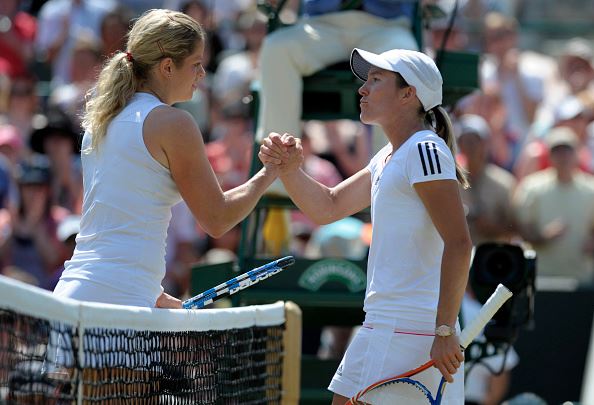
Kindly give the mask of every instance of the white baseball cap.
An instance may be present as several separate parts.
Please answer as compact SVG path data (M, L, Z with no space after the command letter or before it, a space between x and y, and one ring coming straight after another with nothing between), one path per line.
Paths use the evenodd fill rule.
M478 115L470 114L465 114L460 117L455 125L457 138L461 137L468 134L475 134L481 138L485 140L489 138L491 134L490 128L488 124L484 118Z
M66 241L69 238L78 234L80 230L80 223L81 217L78 215L68 215L60 222L56 231L58 239L62 242Z
M399 73L409 85L415 87L417 96L426 111L442 104L442 91L443 79L437 67L432 59L423 53L411 50L395 49L378 54L355 48L351 54L350 63L353 73L361 80L366 81L369 69L373 66L390 71Z

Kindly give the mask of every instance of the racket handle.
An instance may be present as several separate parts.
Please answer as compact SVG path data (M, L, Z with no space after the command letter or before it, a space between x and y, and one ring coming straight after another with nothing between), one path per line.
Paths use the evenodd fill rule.
M464 328L459 337L460 345L464 348L468 347L468 346L481 331L503 304L513 295L511 291L503 285L499 284L494 292L482 307L477 317L473 319L469 325Z

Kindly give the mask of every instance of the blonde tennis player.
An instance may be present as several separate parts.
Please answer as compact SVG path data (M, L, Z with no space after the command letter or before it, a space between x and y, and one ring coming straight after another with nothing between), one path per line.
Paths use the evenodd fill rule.
M351 67L355 75L366 82L359 90L362 123L382 126L389 143L374 156L367 167L333 188L325 187L306 175L299 167L302 159L299 145L290 134L270 134L261 147L259 157L265 165L278 171L288 193L300 209L318 223L325 224L355 213L371 205L372 239L367 268L367 285L364 307L366 314L364 323L355 336L329 386L334 393L333 405L343 404L360 390L381 379L397 375L420 365L432 358L437 362L433 372L436 385L443 375L448 382L442 405L463 404L463 372L457 372L463 362L463 355L459 346L457 316L467 282L471 248L471 243L459 192L459 183L466 187L467 181L454 159L454 137L447 112L442 108L442 77L434 62L422 53L404 50L390 50L380 55L355 48L351 56Z
M68 260L54 294L82 300L137 306L181 308L181 301L162 292L161 282L165 274L165 240L172 206L183 198L204 230L216 238L233 227L249 213L275 177L265 168L244 184L226 192L222 191L207 159L201 133L190 115L170 104L190 99L206 73L202 65L205 35L198 23L185 14L168 10L149 10L137 20L129 33L126 51L117 53L107 61L99 76L96 87L89 93L84 120L85 133L82 144L84 195L81 225L72 259Z

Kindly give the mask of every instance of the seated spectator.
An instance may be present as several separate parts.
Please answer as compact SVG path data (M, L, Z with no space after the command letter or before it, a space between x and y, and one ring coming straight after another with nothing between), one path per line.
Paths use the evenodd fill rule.
M0 4L0 16L2 16L2 27L0 30L0 71L11 77L23 75L27 73L28 67L32 61L34 56L34 44L37 28L37 23L35 17L21 10L21 0L3 0Z
M229 190L248 180L251 161L253 141L253 135L248 107L239 100L222 107L222 118L210 135L214 139L206 144L206 154L223 190Z
M64 262L72 257L76 244L76 237L80 230L80 222L81 218L80 215L69 215L61 219L56 230L56 234L57 238L60 243L60 247L61 263L53 273L51 282L52 288L57 284L64 268Z
M76 126L80 126L80 118L83 112L86 93L94 86L103 61L101 54L100 42L91 36L86 35L77 39L73 49L73 55L70 67L70 81L69 83L56 86L50 93L49 102L50 106L55 106L66 112Z
M115 9L104 15L101 22L100 31L101 54L104 58L111 57L117 50L125 50L127 33L131 25L134 14L128 7L119 4Z
M11 168L11 172L13 170L21 159L23 151L25 146L23 142L23 135L18 128L10 124L0 124L0 154L4 158Z
M553 127L568 127L577 135L578 139L577 153L579 168L585 172L594 173L594 147L593 140L588 133L587 127L591 119L591 117L584 104L578 97L573 96L569 96L559 102L554 110L553 121ZM536 138L527 142L518 159L514 171L516 177L520 179L531 173L550 167L549 149L546 144L546 139Z
M519 37L518 24L514 18L498 13L489 13L485 18L485 57L480 67L481 87L485 95L500 100L502 109L496 113L489 111L483 116L491 126L493 137L497 142L494 157L497 164L509 170L513 168L516 160L529 134L540 104L545 96L545 85L547 78L553 73L554 62L549 58L539 54L522 50L518 46Z
M79 153L81 136L75 129L68 115L58 108L53 107L48 110L47 117L47 122L45 126L33 132L30 141L31 148L34 152L46 155L49 161L52 173L51 186L52 203L63 207L72 212L80 212L82 201L82 177Z
M30 153L29 144L29 139L30 135L37 123L41 109L41 101L37 93L37 78L31 74L25 74L25 75L14 77L10 80L9 93L6 110L3 115L2 120L17 127L22 135L25 147L23 150L23 157Z
M564 48L559 61L559 72L563 83L566 87L567 94L576 96L585 90L594 91L594 52L589 42L583 38L576 37L568 41Z
M489 162L489 144L491 136L491 131L485 120L477 115L464 115L457 121L457 141L460 153L458 157L462 164L468 171L468 178L471 188L461 190L463 202L467 211L467 219L472 240L475 246L485 242L508 241L514 235L511 196L516 183L514 177L507 171Z
M52 74L52 82L54 86L71 83L70 67L72 63L73 50L78 38L89 35L96 39L100 39L100 25L105 14L114 9L117 3L113 0L47 0L41 8L38 15L38 31L36 47L39 59L44 60L51 66Z
M538 272L540 276L571 278L586 286L592 285L594 278L594 272L592 256L594 251L594 176L579 171L577 158L578 138L570 128L560 127L551 130L546 139L550 154L551 167L537 172L526 177L520 182L514 195L514 209L521 236L532 245L538 258Z
M12 219L12 234L7 246L6 265L17 267L35 277L40 287L52 290L55 281L54 272L62 262L60 243L57 237L56 231L59 221L68 213L64 210L52 207L50 190L51 170L47 159L39 155L32 155L30 158L20 164L17 179L20 197L17 211Z
M172 207L172 215L167 232L165 263L166 261L166 274L162 284L166 292L172 295L181 297L186 295L190 288L191 270L192 265L199 260L200 255L197 247L201 241L206 240L206 235L200 231L198 225L186 203L182 201Z

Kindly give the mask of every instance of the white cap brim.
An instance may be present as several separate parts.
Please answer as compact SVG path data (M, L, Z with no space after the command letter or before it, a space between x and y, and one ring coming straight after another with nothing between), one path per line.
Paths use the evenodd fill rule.
M385 60L382 56L377 54L356 48L351 52L350 65L353 73L361 80L366 81L368 76L368 72L372 66L378 67L386 70L393 71L392 67L389 62Z

